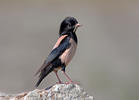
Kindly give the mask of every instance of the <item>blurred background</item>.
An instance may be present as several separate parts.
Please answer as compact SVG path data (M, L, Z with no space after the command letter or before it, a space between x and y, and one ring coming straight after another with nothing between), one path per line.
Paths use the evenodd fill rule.
M69 16L73 16L84 26L77 30L77 34L79 42L77 51L75 57L65 70L71 77L74 81L80 83L81 85L89 94L94 96L96 100L139 100L139 57L139 0L72 0L15 0L0 0L0 91L7 93L19 93L25 91L30 91L34 89L34 86L38 78L33 76L34 74L41 65L51 50L57 39L58 38L59 26L61 22L65 17ZM45 88L55 84L57 80L54 73L50 73L44 80L40 85L39 88ZM66 80L60 71L59 74L65 82Z

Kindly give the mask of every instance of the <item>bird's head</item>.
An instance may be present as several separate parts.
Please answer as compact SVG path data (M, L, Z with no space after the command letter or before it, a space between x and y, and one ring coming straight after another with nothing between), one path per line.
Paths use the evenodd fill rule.
M82 25L78 24L78 21L73 17L66 17L62 22L60 27L59 34L62 35L71 33L75 33L77 29L77 28L81 26Z

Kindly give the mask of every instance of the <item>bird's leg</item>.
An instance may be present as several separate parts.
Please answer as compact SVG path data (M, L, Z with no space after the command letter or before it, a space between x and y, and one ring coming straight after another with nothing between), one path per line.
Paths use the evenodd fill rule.
M69 82L64 83L66 84L79 84L77 83L72 81L70 77L65 73L65 65L62 66L62 71L63 73L69 81Z
M73 82L69 76L65 73L65 64L63 64L62 69L62 71L66 77L69 81L70 82L66 82L66 84L73 83Z
M66 71L62 71L66 77L69 81L68 83L73 83L73 82L69 76L64 72Z
M59 82L56 82L60 84L62 83L62 82L59 77L57 73L57 71L54 71Z

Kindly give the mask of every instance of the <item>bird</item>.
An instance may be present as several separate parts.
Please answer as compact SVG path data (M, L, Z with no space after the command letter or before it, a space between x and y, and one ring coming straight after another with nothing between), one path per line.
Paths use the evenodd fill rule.
M56 43L52 49L52 50L42 65L38 70L35 75L38 75L39 73L39 78L35 86L38 87L43 79L49 74L52 72L54 72L58 80L58 83L62 83L62 82L59 76L58 75L58 71L61 70L65 76L69 81L69 83L73 83L73 82L70 77L69 77L65 71L66 66L67 66L72 59L76 51L77 46L78 42L77 35L76 37L76 32L77 28L81 26L76 19L77 18L71 17L67 17L61 22L59 32L59 37Z

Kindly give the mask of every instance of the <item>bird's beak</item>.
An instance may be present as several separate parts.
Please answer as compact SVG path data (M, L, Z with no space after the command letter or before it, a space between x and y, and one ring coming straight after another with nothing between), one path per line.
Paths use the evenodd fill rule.
M80 24L76 24L75 27L78 27L76 28L83 26Z
M79 24L76 24L73 32L76 32L77 28L83 26Z

